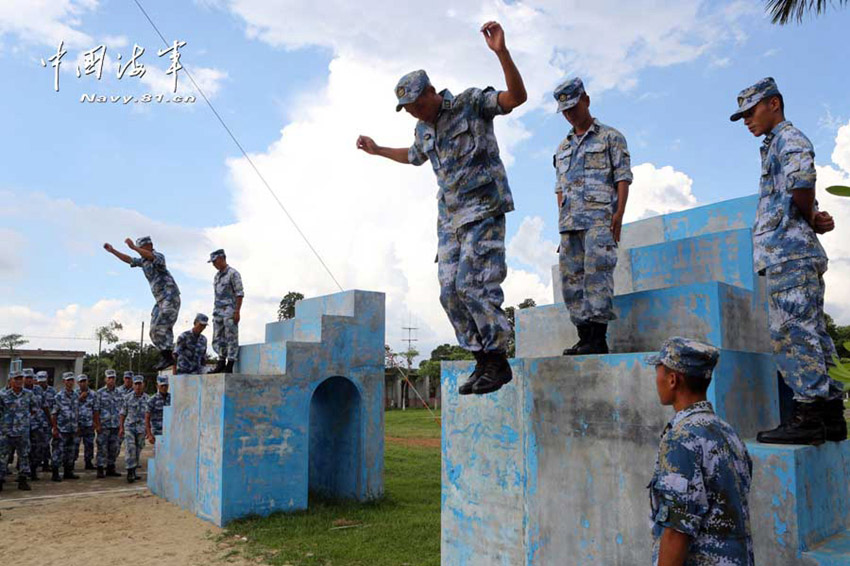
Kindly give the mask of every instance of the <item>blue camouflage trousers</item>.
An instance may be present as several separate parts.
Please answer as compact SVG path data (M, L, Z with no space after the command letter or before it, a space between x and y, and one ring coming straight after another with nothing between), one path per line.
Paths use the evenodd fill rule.
M55 469L62 466L73 468L75 460L75 449L78 441L74 433L60 433L58 437L52 437L52 464Z
M137 468L139 464L141 452L144 447L145 439L145 433L135 433L125 431L124 444L125 442L125 460L127 469L133 468Z
M35 468L42 464L47 460L49 460L49 438L48 431L43 428L41 428L31 431L30 440L30 465Z
M510 326L502 306L504 295L501 286L507 274L505 251L505 215L501 214L471 223L454 230L448 218L442 215L438 222L438 274L441 291L440 301L454 329L460 346L469 351L502 352L507 350Z
M18 476L28 475L30 472L29 456L30 452L30 436L25 434L21 436L0 436L0 482L4 482L8 469L12 466L9 462L9 456L16 452L18 459L17 464Z
M593 226L586 230L574 230L561 233L561 239L559 251L559 270L561 279L563 300L570 314L571 321L576 325L591 323L605 323L616 318L613 309L614 280L613 275L617 262L617 247L610 226Z
M113 428L102 427L100 432L97 436L97 461L96 465L99 467L114 466L116 462L120 448L119 429Z
M213 349L219 357L226 358L230 360L237 360L239 348L238 329L238 325L233 319L233 315L220 317L218 316L213 316L213 332L212 345Z
M75 447L74 461L78 460L80 445L81 441L84 448L84 461L88 463L92 462L94 457L94 452L95 436L94 427L81 427L77 439Z
M162 350L173 350L174 343L173 334L173 327L178 318L181 303L179 295L171 299L157 302L153 308L151 315L150 330L149 335L152 342L157 349Z
M824 311L824 295L825 289L823 275L827 269L827 260L823 258L805 258L781 263L767 268L766 272L769 297L769 329L777 367L787 385L793 390L795 401L810 401L818 398L830 400L840 397L844 386L829 377L828 368L833 365L836 348L827 332Z

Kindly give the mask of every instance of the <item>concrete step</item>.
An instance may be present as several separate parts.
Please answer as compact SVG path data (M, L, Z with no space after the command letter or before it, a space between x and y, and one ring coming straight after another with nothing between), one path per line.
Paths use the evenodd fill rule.
M850 487L847 480L850 475L850 440L840 443L828 442L820 446L788 446L748 443L748 448L754 463L753 483L750 500L753 525L764 525L761 529L753 528L753 532L757 563L784 566L803 564L850 564L850 541L846 532L850 527ZM815 562L804 562L804 557Z
M767 322L767 303L761 284L756 293L724 283L708 282L688 284L664 289L637 292L614 297L614 311L618 318L609 324L608 342L612 352L655 351L667 337L678 335L707 341L724 349L757 352L771 352ZM579 340L564 303L519 310L516 314L516 347L517 357L529 358L555 356Z
M302 319L297 318L275 322L267 323L265 329L265 343L288 341L311 342L316 342L321 340L321 318L318 316L314 318Z
M646 352L609 355L510 360L515 379L493 395L460 397L456 388L474 368L472 362L444 362L442 366L442 476L442 564L536 566L563 563L565 555L571 558L570 564L603 564L607 566L631 566L650 563L650 538L647 533L648 497L646 487L652 474L659 437L674 411L659 404L655 384L655 369L644 364ZM775 370L767 355L722 351L709 396L719 415L747 434L775 426L779 420Z

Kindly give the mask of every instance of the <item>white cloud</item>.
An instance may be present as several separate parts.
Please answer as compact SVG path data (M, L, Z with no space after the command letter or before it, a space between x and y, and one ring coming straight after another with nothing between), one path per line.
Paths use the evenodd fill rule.
M526 216L522 221L516 233L508 243L506 249L508 258L513 261L532 268L533 272L545 281L551 279L550 268L558 261L557 252L558 243L544 238L544 234L557 236L557 227L547 231L544 220L538 216Z
M158 66L150 64L146 65L146 72L144 76L140 77L140 81L149 88L150 94L165 94L169 95L174 93L174 75L166 75L169 64L165 55ZM212 99L218 94L224 81L228 78L228 74L224 71L214 68L192 66L188 68L192 77L208 98ZM184 71L178 71L177 84L177 95L197 94L195 87ZM157 50L152 50L154 57Z
M0 275L3 279L10 278L21 273L23 269L23 259L20 253L20 249L25 245L25 238L20 232L6 228L0 228Z
M56 47L61 41L65 41L65 47L91 47L93 40L91 36L80 30L82 15L95 10L98 6L97 0L3 0L0 4L0 36L7 34L15 34L19 42Z
M697 200L692 191L693 180L684 173L676 170L670 166L663 166L659 168L650 163L643 163L632 168L634 180L630 188L624 221L629 222L652 216L683 210L697 205Z
M845 236L850 228L850 198L837 197L826 192L825 188L832 185L850 185L850 123L839 128L836 138L836 145L832 155L832 161L840 167L829 166L817 166L817 196L820 209L829 212L835 220L836 228L831 232L820 236L820 240L826 251L829 258L829 269L824 278L826 286L825 310L832 315L838 324L846 325L850 323L850 258L850 240Z

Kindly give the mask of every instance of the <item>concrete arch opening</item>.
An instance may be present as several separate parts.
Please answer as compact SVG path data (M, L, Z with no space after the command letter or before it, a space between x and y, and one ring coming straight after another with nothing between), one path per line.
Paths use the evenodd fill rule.
M362 402L360 392L352 382L344 377L337 376L326 379L315 389L310 403L309 426L309 492L323 497L350 499L358 498L359 493L359 476L362 458L361 439Z

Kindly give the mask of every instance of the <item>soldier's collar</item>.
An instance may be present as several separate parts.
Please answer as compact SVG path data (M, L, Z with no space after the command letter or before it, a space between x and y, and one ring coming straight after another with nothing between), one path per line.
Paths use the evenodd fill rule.
M583 135L583 137L586 137L588 133L592 132L597 133L600 127L600 125L597 119L593 118L591 126L588 129ZM573 126L568 134L568 138L575 138L577 135Z
M712 404L706 400L697 402L682 410L677 412L670 422L670 426L674 427L683 420L695 414L702 413L715 413Z
M773 140L780 132L788 127L792 126L792 123L788 120L784 120L775 126L764 138L763 145L769 146Z

